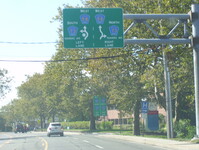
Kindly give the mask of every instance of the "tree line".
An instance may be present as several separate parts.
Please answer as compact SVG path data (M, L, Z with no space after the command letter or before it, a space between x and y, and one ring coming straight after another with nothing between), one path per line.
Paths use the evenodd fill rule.
M54 121L56 117L63 120L72 121L86 121L90 120L90 128L95 130L95 118L92 112L92 104L93 96L98 95L105 95L107 98L108 108L113 106L119 110L130 114L134 114L134 135L140 135L139 121L140 105L141 100L146 98L149 101L157 102L158 105L166 109L165 90L163 60L163 51L165 51L169 63L171 82L171 89L174 121L177 122L181 119L187 119L191 120L191 124L195 124L193 69L192 49L186 45L165 45L163 48L162 45L127 45L123 48L114 48L108 49L104 48L96 49L63 49L63 24L62 12L63 8L71 8L71 5L64 5L58 8L58 14L54 17L52 22L59 22L60 25L57 31L59 36L58 43L56 46L56 53L51 57L52 62L46 62L43 75L36 73L32 76L27 77L26 81L18 87L18 99L13 100L11 103L3 107L1 111L4 113L4 117L8 122L25 121L29 121L39 119L43 128L45 120L49 120ZM83 7L94 8L105 8L118 7L123 8L124 14L169 14L186 13L190 10L191 4L199 1L189 0L138 0L121 1L119 0L83 0ZM166 35L178 21L174 19L168 20L150 20L150 24L162 35ZM150 30L143 24L130 29L125 38L143 38L154 37ZM172 36L175 37L183 36L182 31L184 26L180 26ZM125 19L124 24L125 30L131 23L131 21Z

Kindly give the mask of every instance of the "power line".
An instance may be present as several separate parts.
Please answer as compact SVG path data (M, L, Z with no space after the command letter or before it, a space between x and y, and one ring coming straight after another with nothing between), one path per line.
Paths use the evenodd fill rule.
M4 41L0 41L0 44L19 44L23 45L34 44L40 45L41 44L56 44L61 42L14 42Z
M126 56L128 55L122 54L121 55L109 56L95 57L86 58L74 59L60 60L0 60L0 62L34 62L32 63L37 62L66 62L69 61L67 62L72 61L79 61L92 60L103 59L107 59Z

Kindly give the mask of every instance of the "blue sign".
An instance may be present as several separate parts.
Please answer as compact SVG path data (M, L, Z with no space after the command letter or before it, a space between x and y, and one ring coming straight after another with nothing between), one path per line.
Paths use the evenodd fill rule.
M101 101L101 103L106 104L106 98L102 98Z
M82 14L81 16L80 14L80 19L82 24L89 24L90 18L91 17L87 14Z
M94 108L98 111L100 108L100 106L96 105Z
M78 27L74 26L70 26L66 29L68 30L68 34L71 36L76 36L78 31Z
M104 24L105 16L102 14L97 14L95 17L96 23L99 24Z
M152 111L148 112L148 121L147 126L148 124L148 129L152 130L153 131L160 129L159 128L159 124L158 111Z
M141 104L141 112L143 113L147 113L148 111L148 102L146 101L142 101Z
M119 27L115 25L113 25L109 27L109 29L111 36L117 36L118 35Z
M97 98L99 97L94 97L94 103L96 104L100 103L99 99Z

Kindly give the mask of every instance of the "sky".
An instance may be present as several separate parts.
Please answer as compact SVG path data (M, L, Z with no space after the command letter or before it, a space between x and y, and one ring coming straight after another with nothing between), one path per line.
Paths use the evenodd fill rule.
M50 23L51 19L58 14L57 8L62 6L64 4L68 4L73 6L82 5L81 0L0 0L0 69L4 69L8 70L8 76L14 78L11 84L11 91L7 94L5 98L0 98L0 108L5 105L11 102L14 98L17 98L17 92L16 87L20 86L23 81L26 81L26 75L32 75L35 73L43 73L44 67L44 63L40 62L19 62L1 61L4 60L48 60L55 54L56 50L54 42L58 39L57 29L58 27L58 23ZM48 44L18 44L22 42L26 43L47 42L53 42Z

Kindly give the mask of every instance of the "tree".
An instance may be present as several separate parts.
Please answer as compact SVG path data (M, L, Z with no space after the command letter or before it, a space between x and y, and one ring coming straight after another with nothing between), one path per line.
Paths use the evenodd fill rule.
M31 77L28 78L26 82L25 82L19 87L18 88L18 95L21 100L19 101L25 101L24 105L25 103L29 104L26 106L30 109L24 110L28 111L25 113L33 113L36 119L37 118L39 117L41 122L41 128L45 127L44 126L45 121L48 116L49 113L46 101L46 97L45 99L43 92L44 93L43 87L44 79L44 75L36 73Z
M0 95L1 95L0 99L4 97L7 92L9 92L10 88L10 85L9 84L12 80L12 78L7 76L8 72L8 71L4 69L0 69Z
M3 116L2 115L1 113L0 116L0 130L1 132L5 130L5 126L6 122Z

